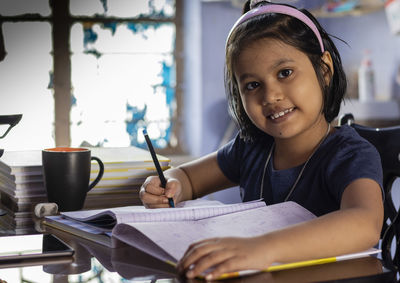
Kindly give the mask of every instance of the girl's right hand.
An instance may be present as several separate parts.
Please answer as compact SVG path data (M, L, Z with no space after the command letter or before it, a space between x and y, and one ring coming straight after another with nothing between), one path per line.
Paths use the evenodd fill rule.
M167 179L166 188L161 188L161 182L158 176L149 176L145 181L140 189L139 196L143 204L147 208L165 208L169 207L168 198L173 198L175 204L178 198L182 191L182 187L180 181L176 179L172 178Z

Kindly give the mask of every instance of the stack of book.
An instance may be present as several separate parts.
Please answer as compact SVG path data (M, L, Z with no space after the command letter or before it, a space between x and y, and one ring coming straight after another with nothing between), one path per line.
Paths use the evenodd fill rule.
M12 151L8 152L6 151L0 160L0 208L3 214L0 218L0 227L8 233L13 230L18 234L31 232L34 221L32 215L35 204L47 201L43 180L42 172L40 151Z
M43 178L41 150L31 151L6 151L0 160L0 208L3 216L0 216L0 227L9 231L14 230L17 234L26 232L33 227L34 221L33 212L36 204L47 201L45 186ZM104 175L98 184L87 194L84 209L90 209L105 208L140 204L138 193L141 185L147 176L158 175L149 151L134 147L125 148L91 148L91 155L100 158L104 164ZM97 176L99 168L96 162L92 162L90 183ZM169 168L170 160L162 156L158 156L162 170Z

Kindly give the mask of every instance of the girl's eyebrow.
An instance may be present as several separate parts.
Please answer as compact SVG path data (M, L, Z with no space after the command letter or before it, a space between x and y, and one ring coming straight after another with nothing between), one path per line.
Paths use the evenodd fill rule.
M241 75L240 76L238 81L242 81L245 80L250 77L253 77L253 75L248 73L245 73Z
M295 60L288 58L282 58L273 64L270 69L273 69L271 70L278 68L282 65L287 64L285 63L290 63L295 62ZM254 76L250 73L245 73L239 76L239 81L242 81L250 77L252 77Z
M284 64L289 63L295 62L295 60L288 58L283 58L279 60L274 64L272 65L272 69L278 68L279 67Z

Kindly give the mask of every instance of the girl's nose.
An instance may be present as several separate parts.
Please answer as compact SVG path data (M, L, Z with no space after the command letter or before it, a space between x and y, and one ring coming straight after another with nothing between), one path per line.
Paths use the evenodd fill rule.
M269 104L273 104L283 99L283 93L281 89L277 86L273 86L271 85L267 87L266 86L263 93L262 100L262 105L265 106Z

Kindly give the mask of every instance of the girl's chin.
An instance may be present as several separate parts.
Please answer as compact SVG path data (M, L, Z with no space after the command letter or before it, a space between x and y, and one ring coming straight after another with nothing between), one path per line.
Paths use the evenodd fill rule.
M262 131L275 138L281 139L285 139L293 137L294 135L293 129L281 128L277 129L277 128L272 129L270 128L262 130Z

